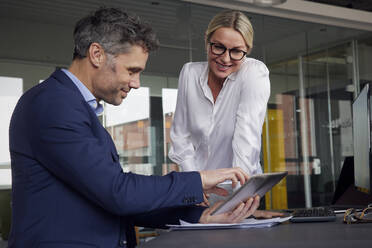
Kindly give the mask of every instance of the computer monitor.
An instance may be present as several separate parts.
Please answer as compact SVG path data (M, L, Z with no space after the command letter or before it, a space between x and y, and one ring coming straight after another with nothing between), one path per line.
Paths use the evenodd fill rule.
M363 192L371 194L372 175L371 177L372 168L371 161L372 163L371 154L371 120L372 115L371 111L372 109L371 92L370 85L366 84L361 91L353 103L353 135L354 157L354 173L355 185L357 189Z

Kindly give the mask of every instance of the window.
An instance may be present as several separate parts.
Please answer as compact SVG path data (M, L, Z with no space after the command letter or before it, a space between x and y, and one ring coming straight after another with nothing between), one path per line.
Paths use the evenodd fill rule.
M125 172L131 171L136 173L149 175L153 174L153 169L149 159L151 155L151 151L150 110L150 92L148 87L142 87L138 89L132 89L121 105L115 106L109 104L105 104L104 121L104 125L112 137L119 155L121 164Z
M163 170L163 174L165 174L171 171L177 171L179 170L178 166L171 161L168 157L168 155L171 143L170 138L170 131L176 106L177 98L177 89L163 88L162 91L162 103L163 109L164 131L164 155L166 159Z

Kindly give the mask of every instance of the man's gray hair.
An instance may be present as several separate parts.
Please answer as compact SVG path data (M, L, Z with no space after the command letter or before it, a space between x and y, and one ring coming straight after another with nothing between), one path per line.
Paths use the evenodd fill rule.
M123 10L115 8L101 8L93 13L83 18L77 22L73 33L75 46L74 47L73 59L86 57L89 48L92 43L95 42L101 45L106 53L114 55L125 53L133 45L140 45L148 52L156 50L158 47L159 43L153 30L147 23L141 21L139 17L135 15L129 15Z

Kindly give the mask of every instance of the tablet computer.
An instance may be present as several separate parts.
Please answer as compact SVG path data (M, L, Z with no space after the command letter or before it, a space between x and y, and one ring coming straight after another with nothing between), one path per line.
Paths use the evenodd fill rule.
M257 195L263 197L267 191L268 191L275 185L283 179L289 172L284 171L286 172L267 173L254 175L250 177L248 181L236 191L221 204L211 215L221 214L234 209L238 204L245 201L250 197Z

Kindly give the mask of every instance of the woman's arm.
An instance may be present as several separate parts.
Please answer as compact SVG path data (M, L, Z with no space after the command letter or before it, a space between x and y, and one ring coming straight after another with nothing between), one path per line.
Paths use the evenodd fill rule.
M263 124L265 117L267 107L267 103L270 95L270 87L269 72L266 66L262 62L255 60L249 60L247 66L243 68L243 74L242 78L243 82L239 82L242 86L240 96L240 102L238 108L234 134L232 143L233 151L233 166L241 167L249 174L254 174L261 173L262 171L260 164L261 137Z
M185 64L181 71L179 78L177 101L176 108L172 125L170 132L171 143L171 147L169 153L169 158L176 163L181 167L183 171L189 171L196 170L194 159L194 155L195 151L192 143L190 139L191 134L189 130L187 117L188 107L186 98L187 94L187 82L190 75L189 64Z

